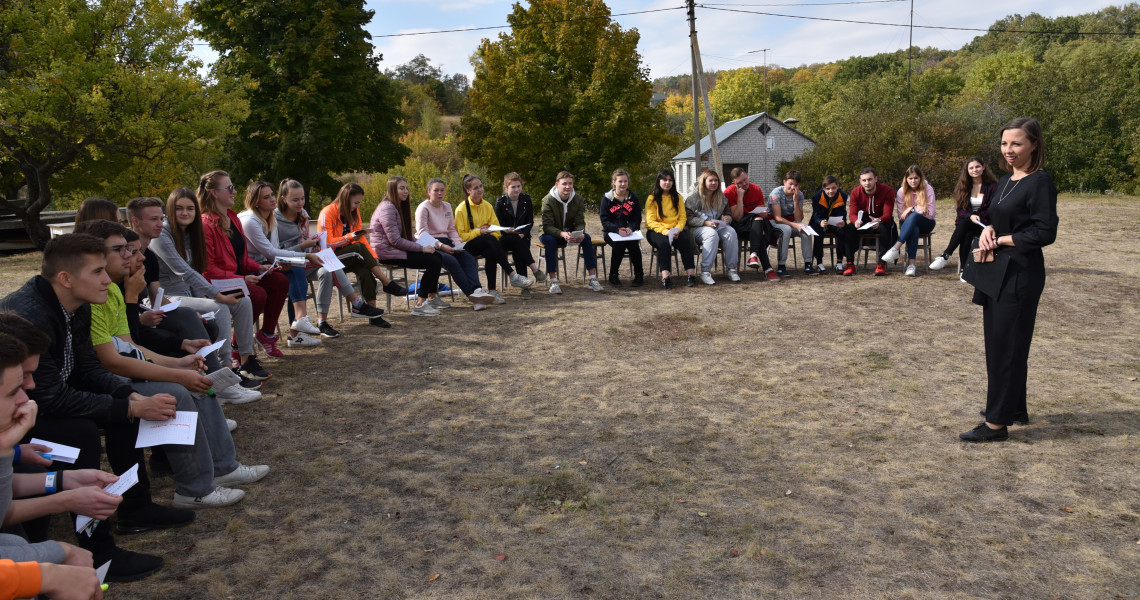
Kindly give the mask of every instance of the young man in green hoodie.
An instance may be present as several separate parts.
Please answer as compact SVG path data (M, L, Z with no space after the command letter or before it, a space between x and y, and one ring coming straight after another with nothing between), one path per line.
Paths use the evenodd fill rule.
M566 171L561 171L556 178L556 184L542 200L542 221L543 233L539 239L545 250L551 294L562 294L558 281L557 264L557 249L572 243L578 244L583 248L582 255L589 275L588 288L593 291L604 291L596 275L596 256L591 238L585 231L585 200L574 191L574 176Z

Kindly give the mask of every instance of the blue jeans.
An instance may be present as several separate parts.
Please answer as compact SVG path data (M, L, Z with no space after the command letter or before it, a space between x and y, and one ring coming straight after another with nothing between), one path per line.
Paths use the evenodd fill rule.
M478 274L478 266L477 261L471 253L464 251L453 254L437 251L443 263L443 267L451 274L453 280L465 295L469 295L482 286ZM452 242L446 238L436 238L449 246Z
M898 241L905 244L908 259L914 260L916 256L918 243L920 235L928 234L932 232L935 226L935 221L926 217L920 213L912 212L903 222L901 226Z
M539 238L545 249L545 254L547 266L547 272L553 275L557 274L557 249L568 246L566 240L560 236L556 237L548 234L543 234ZM589 249L581 253L584 260L586 271L596 270L597 265L597 261L591 238L589 234L585 234L579 245L579 252L583 248Z
M306 300L308 289L305 268L294 267L282 272L289 281L288 297L291 302L301 302Z

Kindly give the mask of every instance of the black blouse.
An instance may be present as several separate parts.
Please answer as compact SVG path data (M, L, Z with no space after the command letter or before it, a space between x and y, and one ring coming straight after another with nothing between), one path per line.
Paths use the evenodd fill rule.
M1023 268L1044 269L1042 248L1055 242L1058 226L1057 205L1057 192L1054 182L1047 172L1040 170L1014 182L1009 174L1003 177L996 186L989 208L989 218L997 236L1013 235L1014 247L1002 247L1002 251L1009 252L1011 260Z

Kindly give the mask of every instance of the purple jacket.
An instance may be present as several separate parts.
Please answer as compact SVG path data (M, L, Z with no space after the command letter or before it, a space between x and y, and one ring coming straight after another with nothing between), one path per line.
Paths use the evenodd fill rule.
M407 259L407 252L422 252L422 247L413 241L402 237L402 221L397 208L392 201L382 201L373 212L370 222L370 242L379 259Z

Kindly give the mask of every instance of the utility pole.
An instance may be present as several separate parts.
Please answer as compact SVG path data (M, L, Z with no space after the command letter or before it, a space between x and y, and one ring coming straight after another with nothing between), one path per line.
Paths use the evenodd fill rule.
M766 78L768 69L767 64L766 54L770 49L765 48L758 51L763 52L763 86L765 90L765 113L769 115L769 105L770 95L768 90Z
M703 100L707 130L708 128L714 168L720 176L724 177L715 131L714 122L708 97L703 78L703 68L695 24L695 0L687 0L689 14L693 86L693 110L696 162L696 177L701 174L701 162L699 125L699 106Z
M911 69L913 42L913 24L914 12L913 8L914 4L914 0L911 0L910 5L910 20L908 50L908 75L907 79L908 87L908 104L912 103L911 94Z
M694 175L699 177L702 162L701 157L700 142L701 138L700 134L699 119L700 98L699 89L699 76L695 59L692 63L692 89L693 111L694 151L695 170ZM687 0L687 9L690 32L691 48L696 39L695 18L695 4L694 0Z

